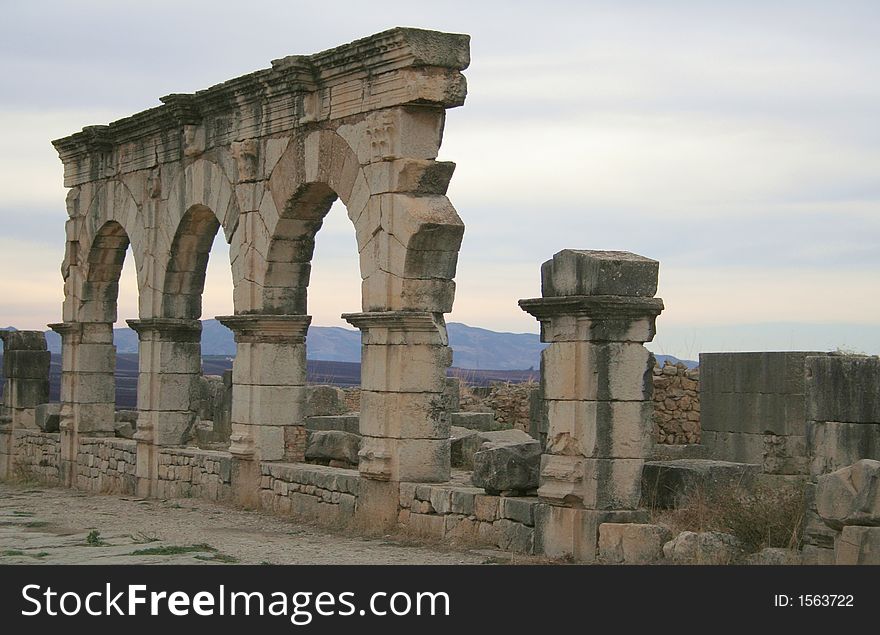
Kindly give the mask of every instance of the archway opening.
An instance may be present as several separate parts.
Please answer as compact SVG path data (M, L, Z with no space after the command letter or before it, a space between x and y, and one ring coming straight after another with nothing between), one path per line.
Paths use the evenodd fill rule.
M136 417L138 370L137 337L133 336L133 343L117 342L113 327L127 314L136 315L138 289L136 269L131 262L126 268L126 260L131 261L129 236L121 224L112 220L104 223L97 231L88 252L86 272L79 315L83 328L79 357L82 385L77 389L87 391L75 397L90 406L93 429L114 430L118 423L129 422L133 433ZM125 287L123 311L120 311L120 284Z

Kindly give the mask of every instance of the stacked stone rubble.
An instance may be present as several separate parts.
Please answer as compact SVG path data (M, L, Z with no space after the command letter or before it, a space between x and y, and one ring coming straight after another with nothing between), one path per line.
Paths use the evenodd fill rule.
M639 522L645 515L637 510L640 498L642 465L653 449L652 410L651 398L653 357L643 345L654 337L656 316L663 310L662 300L652 297L656 294L658 262L629 253L563 250L542 266L542 299L521 300L519 306L540 320L542 340L549 343L542 355L542 383L547 432L546 448L542 457L538 495L549 504L541 506L536 524L536 538L548 556L571 556L584 561L594 561L597 552L598 526L604 522Z
M654 411L653 415L655 436L658 444L700 444L700 400L699 385L700 379L699 368L690 369L683 363L674 364L667 361L663 366L655 365L653 369L653 397Z

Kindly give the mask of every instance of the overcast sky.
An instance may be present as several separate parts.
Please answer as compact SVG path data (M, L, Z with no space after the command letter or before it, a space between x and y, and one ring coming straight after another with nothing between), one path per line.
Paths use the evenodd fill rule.
M343 2L160 2L53 2L0 0L0 324L35 329L61 318L65 209L60 164L50 140L157 105L160 95L198 90L258 69L285 55L314 53L400 24L472 35L466 106L449 111L440 158L458 163L448 194L467 226L459 262L454 320L501 331L537 332L537 323L517 308L516 299L540 295L539 264L563 248L627 250L660 260L660 294L667 303L652 350L687 358L709 350L847 349L880 354L880 3L839 1L487 2ZM360 309L355 234L343 210L333 209L318 237L310 294L310 311L318 325L343 325L338 314ZM203 318L233 312L226 243L217 241L209 267ZM120 319L136 317L136 281L128 264L120 293Z

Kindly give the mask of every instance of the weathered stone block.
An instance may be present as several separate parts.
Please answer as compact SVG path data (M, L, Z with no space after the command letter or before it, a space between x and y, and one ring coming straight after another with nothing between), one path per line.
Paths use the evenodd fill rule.
M663 546L663 553L666 558L674 562L688 564L729 564L742 555L742 544L732 535L719 532L703 532L699 533L686 531L681 533Z
M848 525L880 525L880 461L863 459L850 466L818 477L816 491L816 510L826 524L835 529L840 529Z
M37 427L44 432L59 432L61 405L60 403L44 403L36 406L35 413L35 422Z
M308 440L305 451L305 457L309 459L342 461L355 466L358 461L358 453L360 449L361 436L337 430L312 431L308 436Z
M533 508L539 502L537 498L501 497L499 501L499 517L511 520L530 526L534 526L534 517Z
M505 519L500 519L493 524L500 534L497 544L502 549L516 553L530 554L534 553L534 538L535 530L523 524Z
M321 386L309 385L306 390L306 400L304 408L304 417L317 417L341 415L345 414L347 410L345 399L345 392L340 388L333 386Z
M587 295L606 295L652 297L656 294L659 262L628 252L577 250L566 249L559 252L542 265L542 297L549 297Z
M653 405L649 401L561 401L545 399L544 404L548 423L546 447L547 454L576 455L591 458L644 458L650 455L654 444L652 422Z
M450 435L449 413L442 406L442 395L438 393L422 392L380 392L364 390L361 393L361 409L360 432L366 436L395 438L399 439L412 438L447 439Z
M537 488L541 453L540 443L533 440L526 443L490 445L486 443L481 450L474 454L474 471L471 479L475 486L484 488L489 493L509 492L521 494Z
M476 494L474 500L474 515L479 521L492 522L498 518L498 512L500 499L496 496Z
M839 565L858 565L867 564L876 565L880 564L880 527L845 526L835 545L835 563Z
M641 489L641 476L643 461L639 459L590 459L574 456L566 456L543 454L542 459L538 495L543 499L561 504L570 504L581 505L589 509L608 509L625 510L638 508Z
M666 528L658 525L644 524L610 523L604 523L599 526L598 556L599 560L609 563L636 564L648 564L661 560L663 556L663 545L672 538L671 532Z
M551 343L542 353L542 378L545 399L570 400L642 400L651 398L653 387L650 371L653 364L651 353L638 342L614 342L568 341Z
M535 552L556 559L572 559L579 562L591 563L596 561L598 553L598 538L600 525L604 523L646 523L648 518L648 513L644 511L611 511L579 509L540 503L534 507L535 525Z
M810 472L813 477L851 465L861 459L869 459L880 460L880 423L807 422L807 452L810 459Z
M453 489L451 495L451 511L456 514L461 514L467 516L474 515L475 499L478 490L469 490Z
M850 423L880 423L880 357L875 357L852 355L828 355L809 357L806 361L806 387L808 410L807 418L813 421L828 421Z
M370 437L364 436L359 454L359 469L361 474L368 478L378 480L421 482L444 482L449 480L450 472L450 444L448 439L402 439Z
M746 557L745 563L751 565L769 565L773 566L786 565L794 565L807 564L804 560L804 556L796 550L790 549L768 547L756 553L750 555Z
M481 448L484 443L502 444L509 443L529 443L535 440L520 430L514 429L480 432L457 427L453 427L450 439L451 445L451 460L454 467L472 470L474 465L474 456Z
M408 531L413 534L420 537L438 540L443 538L445 531L445 521L443 515L428 514L410 513L408 521Z

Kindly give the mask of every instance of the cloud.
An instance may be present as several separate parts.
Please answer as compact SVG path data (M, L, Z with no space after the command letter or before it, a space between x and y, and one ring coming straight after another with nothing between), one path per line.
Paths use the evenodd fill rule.
M880 104L880 45L875 34L880 8L875 2L650 2L448 2L441 7L409 2L337 2L331 12L318 3L255 2L251 24L233 3L159 1L137 8L119 3L84 0L77 3L10 3L0 28L3 93L0 97L0 222L3 226L0 265L17 273L0 277L5 316L21 322L59 320L65 191L61 184L61 166L49 140L153 106L164 93L194 91L268 65L273 58L319 50L400 24L472 34L468 105L449 112L440 157L458 163L449 194L467 227L459 263L454 320L505 330L536 331L537 323L517 308L515 300L539 294L539 264L565 247L630 250L661 260L661 292L669 307L660 320L662 345L687 351L695 337L707 346L770 346L784 339L778 327L733 328L733 324L817 322L834 325L821 332L847 341L849 324L880 325L875 289L880 271L880 120L875 116ZM360 280L352 227L341 210L333 210L319 233L309 296L315 324L340 324L339 313L358 309ZM203 303L205 317L232 312L227 246L220 241L211 258ZM137 315L135 282L128 264L121 283L120 318ZM797 342L825 342L815 329L801 329ZM880 353L880 343L859 331L861 348Z

